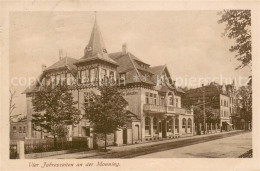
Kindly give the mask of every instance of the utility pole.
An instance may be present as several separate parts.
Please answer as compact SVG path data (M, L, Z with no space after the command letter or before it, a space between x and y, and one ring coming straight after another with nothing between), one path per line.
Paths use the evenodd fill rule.
M205 114L206 116L205 111L205 89L204 84L202 84L203 90L203 109L204 123L204 127L203 125L204 129L204 136L206 132L206 125L205 121L206 123L205 118Z

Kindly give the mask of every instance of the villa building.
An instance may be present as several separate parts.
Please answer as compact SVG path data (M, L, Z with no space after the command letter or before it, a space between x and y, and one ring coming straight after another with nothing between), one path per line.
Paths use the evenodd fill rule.
M120 87L123 94L128 103L128 122L125 127L113 134L109 135L109 145L115 144L118 145L127 144L131 144L143 141L166 138L176 138L184 136L193 136L193 109L189 110L182 108L181 99L184 93L182 90L176 87L171 79L170 73L166 65L152 67L147 63L138 58L128 51L126 44L122 45L122 51L114 53L108 53L102 38L102 36L96 20L90 38L89 42L84 51L84 55L81 59L76 59L68 57L60 58L60 60L48 67L44 66L40 78L47 86L53 81L66 80L71 87L72 94L75 100L79 101L78 107L83 115L85 111L82 108L84 103L88 103L91 99L91 93L99 93L97 87L105 77L116 80L120 83ZM37 137L36 134L32 134L33 130L31 121L33 112L32 104L31 100L39 85L35 85L25 90L27 101L27 138L31 139ZM88 120L83 117L79 124L70 127L69 137L85 137L94 136L91 131L92 129ZM72 80L77 80L76 85ZM96 144L102 145L101 141Z

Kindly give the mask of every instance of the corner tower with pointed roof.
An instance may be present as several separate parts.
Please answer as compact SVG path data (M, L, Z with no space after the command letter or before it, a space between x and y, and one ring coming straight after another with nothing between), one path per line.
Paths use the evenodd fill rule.
M84 63L88 61L102 61L110 64L116 66L118 66L118 64L112 59L108 56L107 50L105 46L104 39L103 41L102 35L99 28L96 17L95 18L94 25L92 31L88 45L85 47L84 51L84 55L80 60L78 63Z
M97 22L96 15L95 18L94 24L89 41L87 45L84 50L84 56L79 59L75 64L77 66L78 70L78 75L83 81L83 77L87 78L91 83L94 77L97 80L101 80L105 78L106 77L112 78L116 78L116 71L118 66L117 62L116 62L108 56L107 49L106 49L104 41Z

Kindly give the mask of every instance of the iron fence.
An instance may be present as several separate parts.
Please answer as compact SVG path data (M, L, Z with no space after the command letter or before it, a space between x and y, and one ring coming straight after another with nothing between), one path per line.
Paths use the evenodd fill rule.
M46 152L56 151L67 150L71 150L88 149L88 140L86 139L82 140L68 141L57 141L55 145L54 142L45 142L27 143L25 145L25 154L37 153Z

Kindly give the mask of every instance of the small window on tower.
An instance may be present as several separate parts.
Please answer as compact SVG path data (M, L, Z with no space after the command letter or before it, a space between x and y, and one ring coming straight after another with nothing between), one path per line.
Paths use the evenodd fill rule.
M93 48L89 47L88 46L87 51L91 51L92 49Z

